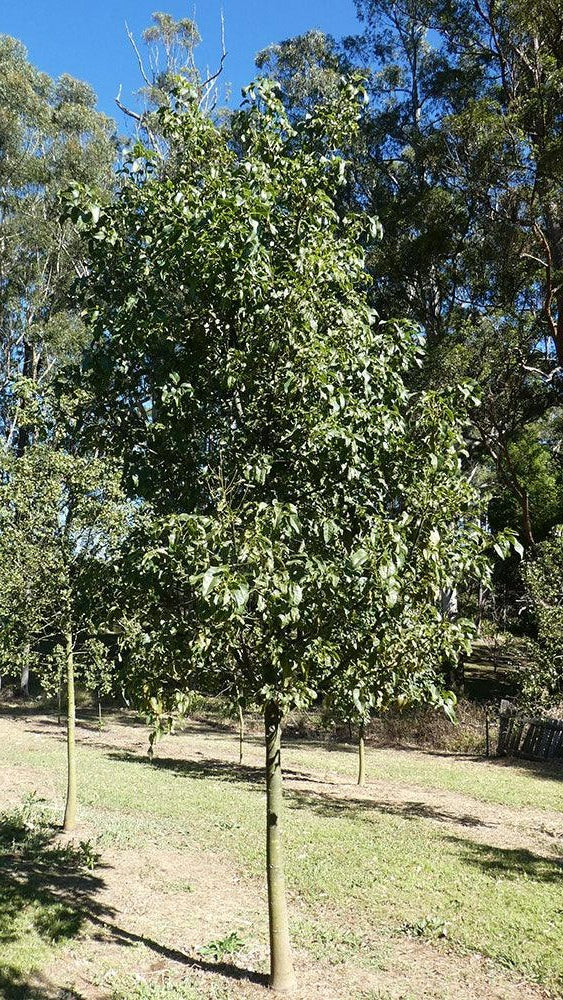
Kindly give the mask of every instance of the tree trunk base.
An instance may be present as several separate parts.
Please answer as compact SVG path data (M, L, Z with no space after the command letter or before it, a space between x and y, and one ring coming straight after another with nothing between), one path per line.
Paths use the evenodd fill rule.
M293 968L286 901L280 826L282 802L281 741L281 712L275 704L269 703L265 710L266 758L267 815L266 826L267 830L266 849L270 949L270 987L273 993L288 995L294 992L297 986Z

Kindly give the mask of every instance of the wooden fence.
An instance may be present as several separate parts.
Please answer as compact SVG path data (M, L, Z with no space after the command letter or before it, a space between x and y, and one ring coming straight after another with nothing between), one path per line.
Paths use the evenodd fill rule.
M539 760L546 760L550 759L563 761L563 720L521 718L508 710L500 714L497 756L511 756Z

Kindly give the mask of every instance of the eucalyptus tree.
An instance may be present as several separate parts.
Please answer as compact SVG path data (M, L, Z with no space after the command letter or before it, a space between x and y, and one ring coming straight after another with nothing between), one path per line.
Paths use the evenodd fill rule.
M153 12L152 23L142 33L143 46L139 47L131 31L127 27L127 33L135 54L142 83L137 93L142 105L139 110L122 101L121 88L116 98L116 104L123 113L135 122L138 135L162 156L166 151L166 140L160 129L158 109L164 105L173 106L176 79L181 76L185 82L191 84L198 95L201 109L208 114L214 114L220 99L220 79L227 54L225 44L223 15L221 15L221 51L216 71L201 72L196 57L196 50L202 40L197 24L192 18L175 18L167 12Z
M115 570L118 548L126 527L127 514L116 472L99 458L72 454L50 442L36 442L19 455L4 447L0 455L0 637L7 650L20 649L20 655L32 655L39 680L44 676L47 688L52 681L53 663L59 660L66 681L67 699L67 793L64 820L64 831L73 831L76 821L75 676L78 658L86 656L86 663L78 669L88 680L93 652L88 647L98 634L108 607L109 578ZM100 671L98 648L96 676Z
M256 54L256 65L263 74L275 79L280 84L283 101L289 114L300 116L314 110L316 104L332 100L338 92L341 78L351 66L341 47L334 38L318 30L310 30L304 34L269 46ZM356 135L354 141L359 142L361 137Z
M24 46L14 38L0 34L0 288L0 437L21 454L31 440L35 422L35 397L49 382L58 366L81 351L85 334L76 313L70 310L67 295L71 282L82 267L76 232L71 224L61 222L59 197L72 178L81 180L104 192L112 188L115 153L112 121L95 109L96 97L88 85L65 74L55 81L29 63Z
M558 461L538 429L546 414L561 405L561 320L563 301L560 279L563 232L561 225L560 93L562 13L560 4L511 0L356 0L361 32L340 42L312 32L259 53L258 63L283 85L285 104L297 118L318 102L330 100L337 73L358 64L367 71L371 109L348 152L353 165L347 200L380 217L386 238L369 251L369 268L374 278L371 301L384 316L394 312L398 301L404 314L422 325L429 347L425 368L425 383L437 385L471 376L480 382L482 406L473 412L472 452L494 484L498 511L509 493L511 515L528 547L549 528L532 464L513 461L515 451L523 456L523 438L544 452L544 462Z
M377 674L379 650L392 646L397 620L412 651L418 638L417 601L437 602L439 590L483 557L475 494L460 474L458 418L440 393L413 395L404 380L419 356L418 334L407 323L381 323L368 302L365 248L380 230L375 220L336 211L335 192L348 178L341 151L358 129L363 92L357 81L342 82L334 100L292 123L273 83L262 80L248 89L246 107L233 118L230 132L218 128L200 109L198 91L180 81L173 106L161 108L159 126L175 156L172 174L138 146L114 204L104 208L77 186L69 200L69 214L84 229L90 267L81 287L83 314L93 333L93 348L82 370L93 435L102 449L123 459L126 489L145 503L145 524L131 537L127 561L137 589L136 610L129 623L133 661L133 685L155 715L172 713L194 690L223 689L262 707L265 726L267 809L266 843L272 987L283 992L294 988L285 898L280 823L282 802L281 741L283 720L290 708L307 706L356 660ZM418 684L419 659L405 655L383 663L385 699ZM402 578L425 576L409 601L401 602ZM445 509L443 537L432 523L437 508Z
M365 190L374 208L382 203L390 247L399 266L394 273L385 263L386 247L381 247L382 278L391 296L406 292L406 302L432 341L452 333L462 319L476 323L484 315L496 326L499 339L505 329L519 335L504 344L524 364L534 358L546 374L563 361L559 324L561 290L554 273L560 269L563 248L561 224L560 93L563 15L560 4L514 0L356 0L363 32L343 43L348 56L370 66L374 111L370 125L371 180Z

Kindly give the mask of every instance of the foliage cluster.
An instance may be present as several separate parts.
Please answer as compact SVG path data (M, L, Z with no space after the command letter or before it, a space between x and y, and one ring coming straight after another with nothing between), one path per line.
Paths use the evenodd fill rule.
M527 598L535 626L535 635L530 644L531 661L523 671L522 697L526 705L534 710L551 711L558 710L560 716L563 700L563 528L558 527L537 548L534 554L526 563L523 570Z

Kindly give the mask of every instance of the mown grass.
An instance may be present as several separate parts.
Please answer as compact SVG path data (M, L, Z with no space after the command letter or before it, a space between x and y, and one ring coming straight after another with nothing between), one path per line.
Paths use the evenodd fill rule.
M367 763L367 779L407 783L423 788L455 792L481 801L516 807L522 806L563 812L563 775L560 767L523 761L506 763L500 759L476 758L468 761L450 754L439 755L384 748L374 748L369 751ZM285 750L285 762L294 767L313 768L327 772L332 771L353 782L356 774L355 750L348 748L327 750L317 749L312 753L290 745Z
M373 799L338 800L313 791L288 791L285 824L288 885L294 900L294 927L297 943L317 958L368 965L385 961L384 937L443 926L448 936L435 946L481 953L556 991L563 989L563 921L560 860L527 850L496 847L487 842L487 831L469 811L464 819L467 834L453 833L447 815L421 815L416 802L377 807L377 788ZM263 879L263 841L264 795L260 768L230 764L222 756L223 738L209 737L208 755L191 762L167 758L165 743L155 764L112 748L79 748L79 793L82 817L99 831L98 849L136 846L199 847L229 858L244 876ZM456 760L442 766L425 756L373 751L370 755L370 777L454 791L479 800L562 810L561 784L526 769L491 764L480 767ZM36 911L53 900L33 897L33 885L7 941L2 941L0 962L22 975L41 965L55 943L37 927ZM32 766L39 790L56 775L57 791L62 798L64 775L64 746L36 736L27 752L25 739L5 749L5 760ZM336 772L352 778L355 762L349 752L291 745L285 753L285 766ZM140 1000L192 1000L191 985L152 987L132 983L114 989L115 999L127 996ZM220 987L205 996L223 998Z

